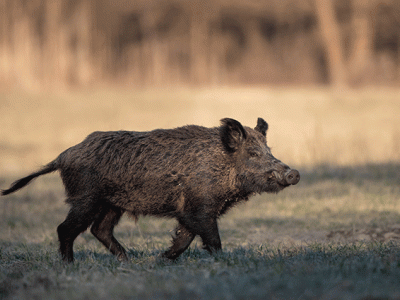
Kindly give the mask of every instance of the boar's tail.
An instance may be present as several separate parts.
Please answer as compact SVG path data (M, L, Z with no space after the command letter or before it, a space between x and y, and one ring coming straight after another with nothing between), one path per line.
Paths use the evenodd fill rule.
M56 160L51 162L45 166L40 170L30 175L25 177L18 180L13 183L12 184L9 189L3 190L1 191L1 195L7 195L16 191L20 189L26 185L32 180L37 177L48 173L56 171L58 168L56 161Z

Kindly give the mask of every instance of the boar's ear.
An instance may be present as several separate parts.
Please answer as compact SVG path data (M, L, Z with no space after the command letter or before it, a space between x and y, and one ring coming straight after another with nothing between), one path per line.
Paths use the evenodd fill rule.
M266 132L268 129L268 124L264 119L260 118L258 118L257 122L257 126L255 128L256 131L258 131L265 136L266 136Z
M233 119L227 118L221 120L222 125L220 131L222 143L229 152L233 152L237 150L243 141L247 138L247 134L241 123Z

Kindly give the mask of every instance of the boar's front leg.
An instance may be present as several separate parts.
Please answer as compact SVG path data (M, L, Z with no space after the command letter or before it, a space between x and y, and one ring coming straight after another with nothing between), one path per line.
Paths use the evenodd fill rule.
M208 218L207 220L203 220L200 224L198 231L198 233L200 236L202 240L204 249L211 253L216 252L221 250L221 241L220 239L218 227L217 220L213 218Z
M187 249L193 240L195 236L195 234L191 233L184 225L180 223L177 227L175 231L175 236L173 236L172 245L169 250L166 251L163 255L163 257L174 260Z

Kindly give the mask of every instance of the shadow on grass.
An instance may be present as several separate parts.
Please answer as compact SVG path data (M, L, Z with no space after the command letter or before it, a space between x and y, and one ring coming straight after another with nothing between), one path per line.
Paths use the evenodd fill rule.
M391 163L375 164L370 164L355 166L348 166L342 167L338 166L322 165L309 169L299 167L301 175L301 182L304 184L312 184L327 180L337 180L343 182L352 181L350 182L361 183L364 181L369 180L382 183L383 184L395 184L400 182L400 163L396 162Z
M287 228L299 228L297 229L315 227L316 230L324 230L329 229L333 226L334 227L347 224L348 226L355 227L364 226L375 227L390 226L396 224L400 224L400 215L398 212L385 210L386 211L378 211L372 210L365 213L349 211L347 212L333 212L325 209L320 215L317 214L312 216L298 217L284 217L250 218L236 220L235 227L241 230L244 228L256 227Z

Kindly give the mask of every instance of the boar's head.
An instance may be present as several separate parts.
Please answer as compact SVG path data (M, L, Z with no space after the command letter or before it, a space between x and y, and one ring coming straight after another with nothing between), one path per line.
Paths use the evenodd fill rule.
M269 192L276 193L288 186L297 184L300 179L300 175L298 171L291 168L273 156L270 149L267 145L266 136L268 125L262 118L258 118L257 124L255 128L243 127L240 122L233 119L226 118L221 120L222 124L220 133L222 142L227 153L236 171L236 184L242 192L247 194L256 193Z

